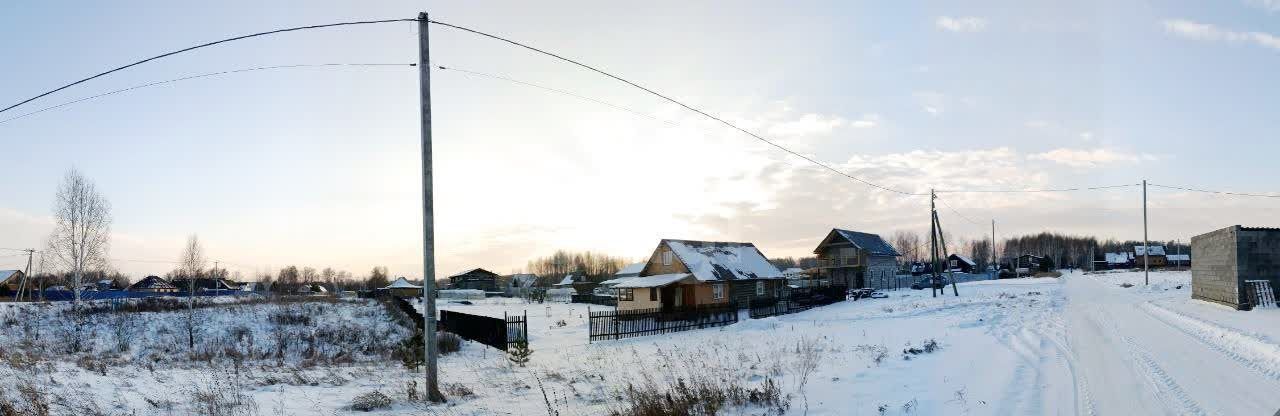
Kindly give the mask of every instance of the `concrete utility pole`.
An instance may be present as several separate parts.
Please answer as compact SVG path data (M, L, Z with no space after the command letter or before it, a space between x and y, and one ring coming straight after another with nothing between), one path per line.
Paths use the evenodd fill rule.
M990 247L992 259L991 268L991 272L998 276L999 267L997 257L996 246L995 222L993 218L991 221L992 239L991 247Z
M26 288L26 285L31 272L32 264L32 258L36 250L32 249L25 250L28 255L28 261L26 265L24 273L20 281L19 287L15 294L14 301L17 302L21 300L22 292L27 291L27 300L29 301L31 297L29 292Z
M1143 255L1144 263L1144 285L1149 285L1149 250L1147 210L1147 180L1144 179L1142 183L1143 189L1143 214L1144 236L1144 251Z
M434 239L433 204L432 146L429 50L429 21L427 12L421 12L418 17L419 45L420 92L423 207L423 272L424 322L425 386L427 397L430 401L437 402L445 401L439 390L437 359L436 327L436 310L434 288Z
M936 217L936 196L932 187L930 191L931 221L930 241L931 261L930 265L931 267L930 274L931 272L930 284L933 297L937 297L937 282L939 275L937 270L938 266L937 238Z

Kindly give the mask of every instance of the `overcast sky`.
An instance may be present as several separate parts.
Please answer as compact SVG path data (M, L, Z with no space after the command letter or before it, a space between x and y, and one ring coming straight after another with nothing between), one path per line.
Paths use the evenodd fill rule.
M368 19L409 18L424 10L439 20L501 34L605 68L725 118L856 176L912 193L938 189L1016 189L1154 183L1253 192L1279 191L1276 132L1280 130L1280 4L1274 0L1158 2L647 2L643 6L611 2L255 2L0 3L0 104L7 105L57 86L140 58L230 36L290 26ZM50 230L55 186L73 166L95 181L114 207L113 265L136 278L166 272L177 258L187 234L199 234L211 258L246 273L291 265L340 268L362 275L375 265L389 266L393 275L421 276L421 239L417 71L408 67L331 67L261 71L192 80L118 94L0 124L0 248L40 247ZM477 266L505 273L562 247L640 259L662 238L755 242L770 257L807 255L832 226L888 235L897 229L928 231L928 199L886 193L828 172L620 83L524 50L442 27L432 27L432 62L562 89L635 110L647 117L529 86L446 70L433 71L438 276ZM272 65L331 63L408 63L417 60L415 23L296 32L252 39L179 55L96 80L2 114L0 119L117 88L200 73ZM1141 239L1141 188L1124 189L1056 194L946 194L943 199L969 219L940 207L943 224L956 237L983 238L993 217L1000 235L1049 231ZM1151 188L1151 238L1180 239L1234 224L1275 226L1280 200L1223 197ZM18 266L21 258L0 256L0 268Z

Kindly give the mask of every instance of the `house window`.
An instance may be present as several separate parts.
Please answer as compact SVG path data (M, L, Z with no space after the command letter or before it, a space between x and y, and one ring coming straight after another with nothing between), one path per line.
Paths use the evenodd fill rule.
M668 251L664 251L662 254L662 259L663 265L668 266L672 265L672 256L673 258L672 252Z
M618 289L618 297L620 301L630 301L634 300L634 294L633 289Z
M763 281L757 281L756 284L756 295L759 296L764 296L765 294L765 282Z
M724 284L712 284L712 290L713 300L719 300L724 299Z
M657 288L650 288L648 289L649 293L649 300L652 301L658 301L658 292Z

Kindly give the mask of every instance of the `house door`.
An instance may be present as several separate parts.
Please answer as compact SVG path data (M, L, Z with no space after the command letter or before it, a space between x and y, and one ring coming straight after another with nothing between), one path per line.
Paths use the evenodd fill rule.
M656 288L651 290L660 290L660 299L663 311L670 311L674 306L679 304L676 299L677 292L673 286L669 286L658 289Z
M682 296L683 300L682 305L687 307L691 307L696 305L695 287L692 285L683 285L679 287L682 289Z

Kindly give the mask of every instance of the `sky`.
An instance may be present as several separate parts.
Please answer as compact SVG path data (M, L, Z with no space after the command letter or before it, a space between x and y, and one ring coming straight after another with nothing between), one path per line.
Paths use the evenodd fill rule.
M1151 183L1242 192L1277 192L1280 116L1280 3L1275 0L1034 2L1011 1L646 3L477 1L459 2L234 1L193 3L127 1L107 3L9 2L0 5L0 104L6 106L74 80L142 58L226 37L286 27L346 21L415 17L422 10L438 20L499 34L595 65L728 120L853 176L901 191L1033 189ZM112 204L112 266L136 279L171 270L188 235L198 234L210 259L246 276L290 265L337 268L362 276L376 265L413 278L422 276L418 69L402 65L313 67L255 71L183 81L116 94L0 123L0 248L41 248L51 229L56 186L72 167L89 177ZM768 257L806 256L833 226L883 234L929 230L928 197L898 195L845 178L642 91L551 58L437 25L430 29L432 64L536 84L572 95L451 69L432 71L437 277L478 266L506 274L558 249L595 251L639 260L662 238L754 242ZM0 120L102 92L191 75L262 66L333 63L416 63L417 24L406 22L294 32L228 43L159 60L83 84L1 114ZM985 238L994 219L998 236L1050 231L1122 239L1142 239L1142 188L1128 187L1096 191L1018 194L942 193L939 220L956 240ZM1214 195L1151 187L1147 190L1151 239L1180 240L1231 225L1274 226L1280 200ZM0 269L21 266L26 259L0 252Z

